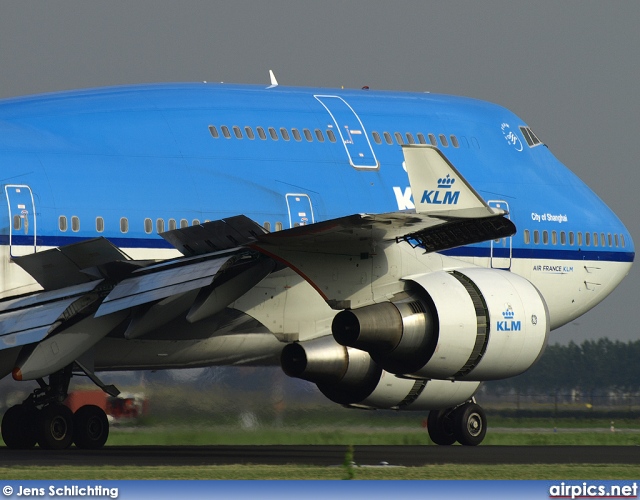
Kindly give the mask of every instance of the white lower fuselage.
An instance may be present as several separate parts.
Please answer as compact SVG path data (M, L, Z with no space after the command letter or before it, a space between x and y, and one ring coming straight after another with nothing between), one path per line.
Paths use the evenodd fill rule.
M224 324L214 321L206 321L196 327L185 323L184 339L175 339L175 323L137 339L108 338L101 340L96 351L96 368L107 370L173 368L235 364L278 364L280 350L286 342L311 340L331 333L331 322L337 311L331 309L311 285L290 270L286 269L269 276L229 307L245 314L245 321L237 319L235 324ZM585 313L605 298L629 272L631 264L626 262L586 261L580 260L566 261L531 259L511 259L510 271L527 279L539 290L547 304L552 329L558 328ZM2 276L2 297L38 291L42 288L24 271L10 260L8 247L0 247L3 265ZM442 269L446 271L467 267L490 268L491 259L475 257L451 257L440 255L423 255L419 249L412 249L405 243L400 243L414 259L424 261L426 272ZM134 248L124 248L125 253L135 260L161 260L178 257L179 253L174 250ZM34 248L13 246L13 255L23 255ZM8 356L12 363L15 354ZM247 331L247 325L256 331Z

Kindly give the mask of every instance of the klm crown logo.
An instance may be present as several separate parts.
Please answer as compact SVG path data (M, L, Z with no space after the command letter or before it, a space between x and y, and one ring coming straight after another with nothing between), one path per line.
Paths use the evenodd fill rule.
M437 181L437 190L424 190L421 203L435 204L454 205L458 203L459 199L460 191L452 191L452 186L457 181L448 174L443 178L439 178Z
M437 185L439 189L450 189L455 182L455 178L451 178L449 174L444 178L440 178L437 182L438 182Z
M501 312L504 319L503 321L497 321L497 331L521 331L522 329L521 321L514 320L515 316L515 313L510 305L508 305L505 311Z
M515 314L513 310L511 308L507 308L502 314L504 319L506 320L510 320L514 318Z

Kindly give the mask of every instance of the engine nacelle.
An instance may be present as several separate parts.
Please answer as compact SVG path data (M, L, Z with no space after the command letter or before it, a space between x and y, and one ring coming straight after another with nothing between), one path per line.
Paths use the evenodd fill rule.
M322 393L333 402L357 408L417 410L421 411L453 407L471 398L481 382L469 382L441 380L431 380L402 378L383 370L375 363L367 352L337 344L331 337L306 342L290 344L283 349L281 359L282 367L287 375L315 382Z
M413 276L406 279L419 287L410 287L410 292L393 301L340 312L335 318L332 327L334 337L339 344L368 351L375 362L392 373L416 377L458 380L494 380L518 375L532 366L542 353L547 342L550 328L549 315L546 303L536 288L527 280L511 272L482 268L470 268L449 272L438 272Z

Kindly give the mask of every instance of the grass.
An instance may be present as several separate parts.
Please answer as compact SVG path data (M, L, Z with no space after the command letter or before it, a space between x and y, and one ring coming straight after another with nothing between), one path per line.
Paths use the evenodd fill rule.
M243 430L233 426L207 426L157 425L159 426L114 428L111 433L107 445L115 446L136 445L334 445L432 445L426 430L419 426L390 428L384 427L349 426L323 427L261 427L249 430ZM606 445L610 446L633 445L640 445L640 432L634 432L630 429L619 429L616 433L602 427L586 428L558 427L556 432L547 424L546 428L526 428L521 430L510 428L490 427L483 444L488 445Z
M166 466L113 466L79 467L69 466L41 467L0 467L0 480L57 480L63 478L67 480L184 480L188 479L207 480L306 480L310 479L333 480L347 479L349 474L342 466L324 467L285 465L274 466L264 465L230 465L226 466L198 466L194 467ZM353 480L475 480L479 479L508 480L518 479L563 480L593 479L612 480L638 479L638 467L633 465L560 465L465 465L445 464L419 467L353 467Z

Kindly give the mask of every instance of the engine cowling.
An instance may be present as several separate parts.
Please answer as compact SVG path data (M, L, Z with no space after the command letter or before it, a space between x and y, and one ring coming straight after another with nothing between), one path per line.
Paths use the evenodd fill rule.
M282 352L281 361L282 367L287 375L315 382L322 393L329 399L337 403L353 407L379 409L402 409L423 411L453 407L471 398L479 386L480 382L414 379L402 378L383 370L375 363L367 352L337 344L332 338L326 337L321 339L286 345Z
M339 312L334 319L332 327L334 337L339 344L368 351L375 362L389 372L421 378L460 380L494 380L518 375L532 366L542 353L547 342L550 328L548 308L539 291L526 279L506 271L478 268L469 268L450 272L442 271L409 277L408 293L397 297L393 301Z

